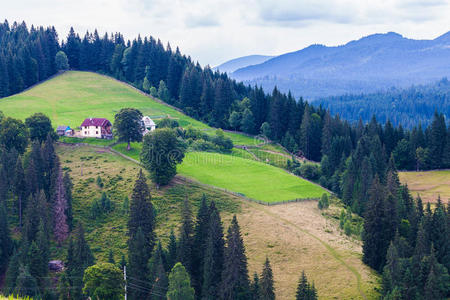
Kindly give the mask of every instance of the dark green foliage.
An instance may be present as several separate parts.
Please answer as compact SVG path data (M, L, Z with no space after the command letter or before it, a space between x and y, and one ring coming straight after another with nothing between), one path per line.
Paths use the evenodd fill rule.
M140 170L132 193L130 206L130 210L128 222L128 227L130 239L137 234L138 228L140 228L144 236L150 252L152 251L154 244L154 240L155 238L153 230L154 230L154 222L153 207L151 201L151 196L149 188L147 184L145 176L141 170Z
M13 243L12 242L8 225L6 210L5 206L4 204L0 204L0 270L4 271L6 268L8 264L8 260L10 255L11 255Z
M9 117L5 117L1 122L0 127L0 144L8 150L15 149L21 154L24 153L29 141L28 140L29 135L28 130L23 122Z
M139 110L132 108L123 108L115 115L114 128L117 133L119 140L127 142L127 150L131 149L130 142L138 142L142 141L142 135L144 128L142 121L143 115Z
M275 298L275 292L273 279L273 275L269 260L270 259L266 258L261 276L260 285L260 299L263 300L274 300Z
M179 125L178 121L166 117L162 119L157 122L157 127L160 128L175 128L179 127Z
M193 236L192 271L192 285L196 291L196 295L201 295L201 290L203 279L203 275L204 259L206 251L210 212L208 208L205 195L203 195L200 207L198 211L196 219L194 232Z
M67 219L67 224L69 228L70 232L73 228L73 223L72 202L72 191L73 185L69 175L66 171L63 178L63 183L65 192L66 200L67 204L65 212Z
M149 171L152 181L159 185L167 185L176 173L176 165L183 161L185 149L184 144L176 137L175 133L172 129L164 128L162 129L158 129L149 134L144 137L141 155L141 160L146 169Z
M213 201L211 203L209 210L209 220L207 233L206 248L204 255L203 272L202 299L209 300L217 299L219 294L219 289L221 281L224 264L224 242L222 225L219 213Z
M311 286L308 281L304 271L302 271L302 274L297 288L296 295L296 300L314 300L318 299L317 292L315 288L314 283Z
M67 255L66 270L67 277L70 285L71 295L71 299L82 299L82 286L83 288L82 279L83 275L86 268L94 264L94 258L85 238L84 233L84 229L80 224L76 229L73 234L74 238L70 238L69 243Z
M135 278L140 281L147 281L149 275L148 264L151 254L151 250L141 227L138 227L137 232L129 239L128 244L128 258L127 271L129 274L129 276ZM142 291L138 290L131 290L130 293L130 299L144 299L146 293Z
M168 246L167 247L167 257L166 261L167 265L167 270L171 270L177 261L177 250L178 248L176 238L173 229L172 229L170 233Z
M151 291L150 298L156 300L166 300L164 293L168 288L168 279L167 277L163 259L163 251L160 243L158 243L149 262L149 267L148 265L149 273L149 282L151 287Z
M18 252L16 251L11 257L9 262L7 271L5 275L4 287L3 290L4 294L8 295L13 293L14 290L16 285L17 278L19 275L20 260L20 256Z
M190 205L187 196L186 196L184 200L181 214L182 218L182 222L180 230L180 235L178 240L177 257L177 261L181 262L185 267L189 274L192 274L193 266L193 242L194 226L192 218L192 213Z
M21 296L39 297L40 294L36 279L31 275L27 267L22 266L20 267L19 268L19 273L16 281L16 285L14 291L14 295Z
M108 263L115 264L114 254L112 250L110 248L108 255Z
M46 140L49 134L53 139L56 139L56 134L52 127L51 120L45 115L41 113L36 113L31 116L25 119L25 124L29 130L29 136L32 141L37 139L41 144Z
M220 299L250 299L250 295L249 288L250 286L247 265L247 259L245 255L245 250L236 216L234 216L227 234L227 245L224 252L224 260L226 263L223 270L221 287L219 291Z
M259 277L257 273L255 271L254 275L253 280L251 283L250 289L251 295L251 300L259 300L261 296L261 292L259 282Z
M56 68L60 71L69 69L69 65L67 55L62 51L58 51L56 54L55 59Z

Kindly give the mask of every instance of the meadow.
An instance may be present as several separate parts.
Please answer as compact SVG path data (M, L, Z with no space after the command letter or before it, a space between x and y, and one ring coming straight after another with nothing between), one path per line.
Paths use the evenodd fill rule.
M415 198L418 194L422 198L423 202L428 202L435 203L439 195L442 201L446 203L450 202L450 170L440 170L438 171L406 172L399 172L400 181L404 184L408 184L411 193Z
M167 117L177 120L182 127L192 126L206 131L213 134L215 129L201 122L187 116L181 112L143 93L128 85L109 77L90 72L68 71L19 94L0 99L0 109L5 115L23 120L36 112L41 112L50 117L55 128L60 125L67 125L77 129L85 118L93 117L106 118L114 123L114 115L122 108L130 107L139 109L142 113L156 120ZM252 145L257 143L254 138L237 133L228 132L224 134L230 137L235 144L245 144Z
M325 191L320 187L310 182L290 174L283 170L264 163L251 160L235 156L216 153L200 152L188 152L185 157L182 164L178 166L178 172L182 175L197 180L202 183L219 187L234 192L241 194L246 197L270 203L296 199L319 198Z
M273 269L277 299L294 299L297 282L303 269L314 282L322 299L328 299L338 294L344 299L376 299L377 293L373 290L377 285L377 277L360 259L360 243L346 236L339 230L337 221L332 218L325 218L317 208L317 201L304 201L287 205L265 206L245 201L238 197L207 186L180 180L176 177L171 184L158 190L148 181L151 187L152 200L156 215L156 229L158 238L162 241L163 246L167 245L169 235L172 228L177 234L181 219L181 209L184 196L188 194L194 216L197 212L202 196L206 195L208 201L214 200L221 214L225 232L233 215L237 215L246 249L250 276L255 272L260 273L265 259L269 256ZM122 209L123 200L131 194L134 181L139 170L138 165L105 149L89 146L67 145L59 144L56 149L61 158L62 167L69 172L74 184L74 193L73 208L75 221L84 223L86 231L86 238L95 256L97 261L107 261L109 249L112 249L115 261L119 261L122 255L127 255L127 214ZM90 208L95 198L99 198L102 192L106 192L112 201L114 210L94 220L91 216ZM51 257L64 258L65 254L54 246ZM98 176L102 179L104 186L100 187L95 183Z

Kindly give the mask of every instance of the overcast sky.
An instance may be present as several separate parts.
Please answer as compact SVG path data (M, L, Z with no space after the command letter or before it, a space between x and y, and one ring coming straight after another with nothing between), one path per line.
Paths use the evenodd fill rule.
M253 54L275 55L297 50L312 44L338 45L374 33L394 31L410 38L421 39L432 39L450 30L450 0L220 0L216 1L206 0L22 0L12 1L0 0L0 17L12 22L25 20L28 25L54 25L59 33L60 39L66 37L71 25L78 32L92 31L96 27L101 33L121 31L127 38L133 38L139 35L151 35L162 40L165 45L169 41L172 47L179 46L183 54L187 54L204 65L209 64L214 66L232 58Z

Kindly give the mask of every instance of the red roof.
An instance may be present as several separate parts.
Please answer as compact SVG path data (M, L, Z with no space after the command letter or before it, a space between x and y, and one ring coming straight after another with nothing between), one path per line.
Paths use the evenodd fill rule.
M111 124L109 120L104 118L86 118L81 125L82 127L93 126L98 126L102 127L106 126L110 126Z

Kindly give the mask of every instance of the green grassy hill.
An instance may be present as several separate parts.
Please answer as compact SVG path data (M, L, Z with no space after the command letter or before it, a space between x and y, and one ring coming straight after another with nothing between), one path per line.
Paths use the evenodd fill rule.
M318 198L325 192L324 189L310 182L290 174L283 170L264 163L235 156L216 153L200 152L191 152L186 154L182 164L178 168L179 173L187 177L193 178L203 183L219 187L231 191L239 193L246 197L270 203L273 202L279 202L297 199Z
M8 97L0 99L0 110L6 115L23 120L35 112L42 112L50 117L54 127L61 125L68 125L74 128L79 127L85 118L94 117L108 118L113 123L114 116L121 108L130 107L137 108L144 114L156 120L161 118L168 117L176 119L183 128L189 125L197 128L213 132L212 128L201 122L187 116L171 107L160 102L149 96L144 94L130 86L109 77L90 72L69 71L40 84L24 92ZM232 139L235 144L247 144L251 145L255 143L254 138L235 133L225 133Z

